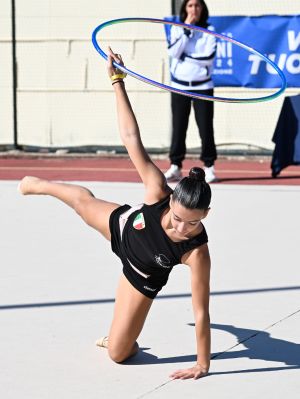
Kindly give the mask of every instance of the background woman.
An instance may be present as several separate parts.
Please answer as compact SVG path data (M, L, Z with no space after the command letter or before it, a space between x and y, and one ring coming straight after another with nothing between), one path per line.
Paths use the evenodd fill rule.
M211 78L213 63L216 51L216 40L214 36L193 30L186 29L176 26L172 26L170 34L170 44L168 50L171 60L171 86L183 90L193 91L196 93L213 96L213 82ZM182 176L181 170L183 161L186 153L186 135L191 107L193 102L194 113L202 144L200 158L203 161L207 182L212 182L216 179L214 167L214 163L217 157L216 148L214 138L213 118L214 112L214 105L212 101L193 99L189 97L174 93L171 93L172 125L172 136L169 156L171 165L165 176L168 181L173 181L180 180ZM180 21L184 23L201 27L212 30L214 28L208 25L207 21L209 16L208 8L203 0L184 0L180 10Z

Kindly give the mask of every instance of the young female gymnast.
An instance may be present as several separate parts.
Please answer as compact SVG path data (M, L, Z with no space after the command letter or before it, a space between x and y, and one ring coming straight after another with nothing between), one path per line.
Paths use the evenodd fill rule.
M138 345L136 341L143 327L145 320L154 298L165 284L174 265L183 263L189 266L191 274L192 303L194 312L197 348L197 363L189 368L175 371L170 377L174 379L200 378L208 373L210 362L209 282L210 276L210 258L207 243L208 239L202 220L208 215L211 196L210 186L205 182L205 174L202 168L192 168L188 177L182 178L173 191L167 184L163 174L150 159L142 143L137 122L125 89L122 72L113 66L113 61L123 65L121 56L115 54L109 48L107 68L115 92L120 135L129 155L145 186L144 204L138 207L123 206L95 198L91 192L85 188L76 185L52 182L27 175L20 183L19 189L22 194L37 194L50 195L62 201L74 209L86 223L100 232L111 244L112 249L122 261L123 271L117 291L112 324L108 336L98 341L99 346L107 347L109 355L114 362L122 362L138 352Z

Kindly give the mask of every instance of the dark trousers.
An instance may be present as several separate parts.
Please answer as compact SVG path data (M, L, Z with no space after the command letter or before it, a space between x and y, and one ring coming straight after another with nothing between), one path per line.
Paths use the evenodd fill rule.
M172 135L170 151L169 155L171 163L182 167L182 163L185 157L186 151L186 135L191 107L192 102L201 141L201 151L200 158L204 163L204 165L208 167L212 166L217 158L216 148L214 138L213 120L214 112L214 105L213 101L209 101L192 98L175 93L171 93L172 125ZM213 95L213 89L207 90L195 90L194 92L211 96Z

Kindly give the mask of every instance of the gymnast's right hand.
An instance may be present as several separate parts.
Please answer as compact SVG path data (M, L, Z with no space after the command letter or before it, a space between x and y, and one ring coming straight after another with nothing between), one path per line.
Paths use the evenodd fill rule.
M120 54L115 54L110 47L108 47L108 51L107 66L108 76L112 79L113 83L115 81L123 80L124 77L125 79L126 74L124 73L118 68L113 65L113 61L120 65L124 66L124 64L122 58Z

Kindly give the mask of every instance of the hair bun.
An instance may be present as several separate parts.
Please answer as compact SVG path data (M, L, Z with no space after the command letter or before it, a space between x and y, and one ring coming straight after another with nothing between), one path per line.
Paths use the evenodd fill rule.
M205 181L205 172L202 168L198 167L194 167L190 169L189 176L190 178L201 182L201 181Z

